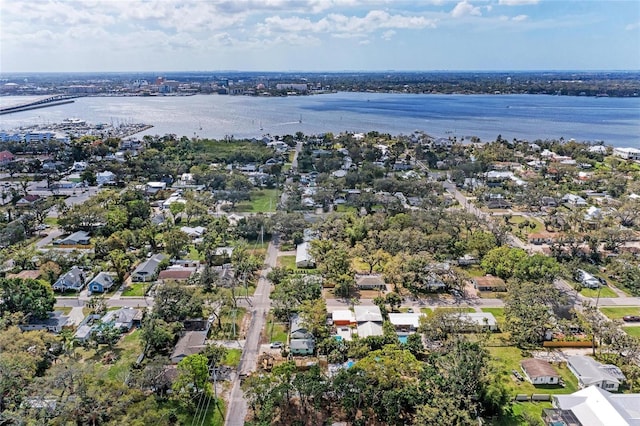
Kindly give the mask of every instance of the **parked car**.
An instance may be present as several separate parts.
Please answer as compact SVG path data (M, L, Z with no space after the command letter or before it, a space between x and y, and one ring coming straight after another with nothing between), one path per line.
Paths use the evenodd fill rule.
M283 347L283 343L278 341L270 343L270 348L273 349L278 349Z
M628 316L624 316L623 319L626 322L640 322L640 316L632 315Z
M520 381L524 381L524 377L516 370L514 370L516 369L512 370L513 375Z

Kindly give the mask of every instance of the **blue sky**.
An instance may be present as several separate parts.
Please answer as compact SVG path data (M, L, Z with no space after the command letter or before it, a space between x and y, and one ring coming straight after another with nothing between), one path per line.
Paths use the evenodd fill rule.
M640 0L583 0L575 1L553 0L413 0L81 0L0 0L0 72L251 70L274 71L411 70L581 70L640 69Z

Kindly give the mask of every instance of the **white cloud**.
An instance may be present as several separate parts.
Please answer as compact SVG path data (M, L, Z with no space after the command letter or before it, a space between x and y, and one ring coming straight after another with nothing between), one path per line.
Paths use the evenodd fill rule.
M640 21L632 24L628 24L626 27L625 25L625 30L630 31L640 28Z
M458 3L451 12L451 15L456 18L467 16L480 16L482 15L480 7L476 7L469 3L469 2L465 0Z
M513 21L519 22L524 21L528 19L528 16L523 14L519 15L518 15L512 18Z
M388 41L391 40L396 33L396 31L392 30L386 30L388 31L384 31L381 37L383 39Z
M263 22L257 25L257 30L259 34L267 36L276 33L296 33L300 32L321 33L330 33L337 37L346 34L361 34L374 32L381 29L418 29L435 27L437 21L420 16L392 15L385 11L374 10L367 13L364 17L348 16L342 14L332 13L316 21L298 16L288 17L282 17L278 15L265 18Z
M539 3L539 0L499 0L498 3L500 5L513 6L530 5L534 5Z

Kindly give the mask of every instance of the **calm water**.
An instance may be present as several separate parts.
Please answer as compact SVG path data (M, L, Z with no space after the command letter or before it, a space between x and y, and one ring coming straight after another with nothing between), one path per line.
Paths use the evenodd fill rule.
M414 95L392 94L339 93L325 95L279 98L262 98L235 96L201 95L186 97L101 97L81 98L70 104L0 116L0 129L9 129L25 125L57 122L74 116L95 123L144 122L155 126L147 134L167 134L219 138L229 135L241 138L260 136L264 134L279 135L301 131L307 134L348 131L363 132L374 130L393 134L410 133L416 130L422 130L433 136L477 136L486 141L495 139L498 134L507 139L519 138L532 141L536 139L559 138L604 142L611 145L640 147L640 98L597 98L535 95ZM14 104L26 98L20 97L0 97L0 105Z

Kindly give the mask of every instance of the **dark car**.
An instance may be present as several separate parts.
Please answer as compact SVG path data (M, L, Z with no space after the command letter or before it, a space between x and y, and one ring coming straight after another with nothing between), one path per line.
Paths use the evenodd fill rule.
M624 316L623 319L624 321L629 322L640 322L640 316L632 315L630 316Z

